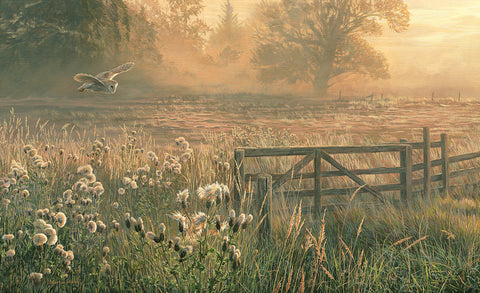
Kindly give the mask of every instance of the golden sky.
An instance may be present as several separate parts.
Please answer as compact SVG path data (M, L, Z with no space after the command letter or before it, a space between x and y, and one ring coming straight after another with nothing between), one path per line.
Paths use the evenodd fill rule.
M387 81L379 81L370 84L380 90L389 88L401 92L411 91L423 96L434 91L441 92L446 95L458 95L458 91L462 91L466 95L480 95L480 0L406 0L411 13L410 27L408 31L400 34L385 31L384 35L373 40L376 47L384 53L389 61L392 78ZM206 0L205 17L209 24L214 25L220 16L223 0ZM230 0L240 19L246 19L260 0Z

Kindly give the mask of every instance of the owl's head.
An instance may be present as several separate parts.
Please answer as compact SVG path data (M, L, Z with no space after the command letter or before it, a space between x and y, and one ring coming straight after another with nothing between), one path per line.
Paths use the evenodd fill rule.
M106 88L106 92L113 94L115 93L118 85L118 84L119 83L114 80L109 80L106 82L104 81Z

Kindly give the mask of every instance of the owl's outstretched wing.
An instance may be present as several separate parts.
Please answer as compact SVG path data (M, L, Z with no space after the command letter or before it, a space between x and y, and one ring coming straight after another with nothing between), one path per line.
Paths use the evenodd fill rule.
M104 83L101 81L96 77L89 74L79 73L74 76L74 80L81 83L92 83L96 84L100 86L104 86Z
M96 78L97 77L99 79L106 79L111 80L117 75L130 70L134 65L134 62L128 62L113 69L109 71L107 71L97 74Z

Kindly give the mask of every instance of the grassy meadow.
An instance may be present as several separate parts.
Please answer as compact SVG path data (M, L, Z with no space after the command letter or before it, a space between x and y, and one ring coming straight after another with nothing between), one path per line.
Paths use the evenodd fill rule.
M70 106L57 100L28 100L22 105L15 104L15 113L5 110L14 103L8 100L0 100L3 121L0 125L0 222L1 226L0 255L1 291L60 291L241 292L440 292L477 291L480 285L480 204L476 188L456 189L445 197L435 193L431 199L417 199L404 206L390 204L370 206L361 203L372 199L365 195L353 194L345 198L325 198L323 203L342 202L348 204L337 207L329 206L316 216L300 212L311 205L309 199L277 198L271 218L273 226L271 238L259 236L258 200L244 194L240 209L234 210L232 199L234 179L232 175L234 147L244 146L335 145L373 144L396 142L400 136L418 142L420 131L412 128L433 125L433 141L443 131L451 132L450 153L459 154L476 151L480 142L475 119L462 115L480 106L480 101L468 98L460 102L447 98L437 101L391 98L380 101L355 100L319 102L305 97L305 104L285 97L270 97L256 101L253 96L240 95L176 97L152 99L120 100L114 105L106 98L75 100ZM398 155L392 154L338 156L339 161L351 169L399 165ZM247 172L286 171L297 158L263 159L247 162ZM399 179L392 175L362 177L370 184L387 184ZM323 181L324 186L352 186L348 179L336 178ZM299 181L286 184L289 191L302 188L312 183ZM476 161L452 165L452 170L473 166ZM455 183L473 183L479 180L473 175ZM410 116L414 109L422 113L421 119ZM414 154L414 163L422 158L419 152Z

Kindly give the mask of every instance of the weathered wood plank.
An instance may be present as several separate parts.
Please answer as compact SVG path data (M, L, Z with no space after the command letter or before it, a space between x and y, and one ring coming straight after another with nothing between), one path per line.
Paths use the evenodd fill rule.
M441 149L442 169L442 185L444 189L443 192L446 197L448 195L449 185L449 174L450 176L449 167L448 146L448 139L447 134L441 134L441 142L442 144Z
M465 169L454 171L450 173L450 178L458 177L464 175L472 173L479 173L480 171L480 167L478 167L474 168Z
M351 179L355 182L360 185L366 185L362 188L367 191L382 201L384 201L384 199L382 195L377 191L371 187L369 186L360 178L341 165L341 164L328 154L323 151L321 151L322 158L328 162L340 171L344 173Z
M399 145L374 145L370 146L339 146L317 147L289 147L267 148L244 148L246 157L282 156L307 155L314 151L318 149L331 154L340 154L363 153L395 152L401 151L403 146Z
M322 196L348 195L352 195L359 187L350 187L348 188L340 188L326 189L322 189ZM298 191L293 191L285 194L288 197L315 197L315 190L300 190ZM403 186L400 184L390 184L386 185L370 186L378 191L397 191L402 190ZM363 190L359 190L358 194L370 193L369 191Z
M430 198L431 192L431 151L430 134L430 130L428 127L424 127L423 130L423 158L425 166L424 169L424 195L426 198Z
M469 160L474 159L480 157L480 152L476 152L474 153L464 154L450 157L449 160L450 163L454 163Z
M384 174L392 174L404 172L404 168L398 167L391 168L379 167L381 168L361 169L350 170L353 174L358 175L363 175ZM342 177L347 175L339 171L324 171L320 174L322 178L335 177ZM291 179L315 179L315 172L309 172L307 173L298 173L294 176L291 177ZM247 183L250 180L255 181L259 174L257 173L250 174L245 174ZM277 180L285 174L281 173L273 173L272 176L273 180Z
M416 149L415 150L419 149L423 149L424 145L424 143L423 142L407 143L409 142L405 143L408 144L412 146L412 149ZM441 142L439 141L435 142L430 142L430 147L433 148L437 148L441 147Z
M263 219L259 227L259 234L260 238L264 239L268 239L271 235L271 225L272 203L272 179L271 175L267 174L263 174L258 177L257 184L257 191L256 200L259 205L259 215L260 219Z
M321 183L322 176L322 172L321 168L322 164L322 160L321 151L317 150L315 150L314 165L314 180L315 178L314 187L315 192L314 199L314 204L315 212L318 213L320 212L321 203L322 189L322 181Z
M306 156L300 161L296 164L276 181L273 184L273 190L275 190L292 178L294 176L309 163L314 159L315 153L316 152L312 152Z

